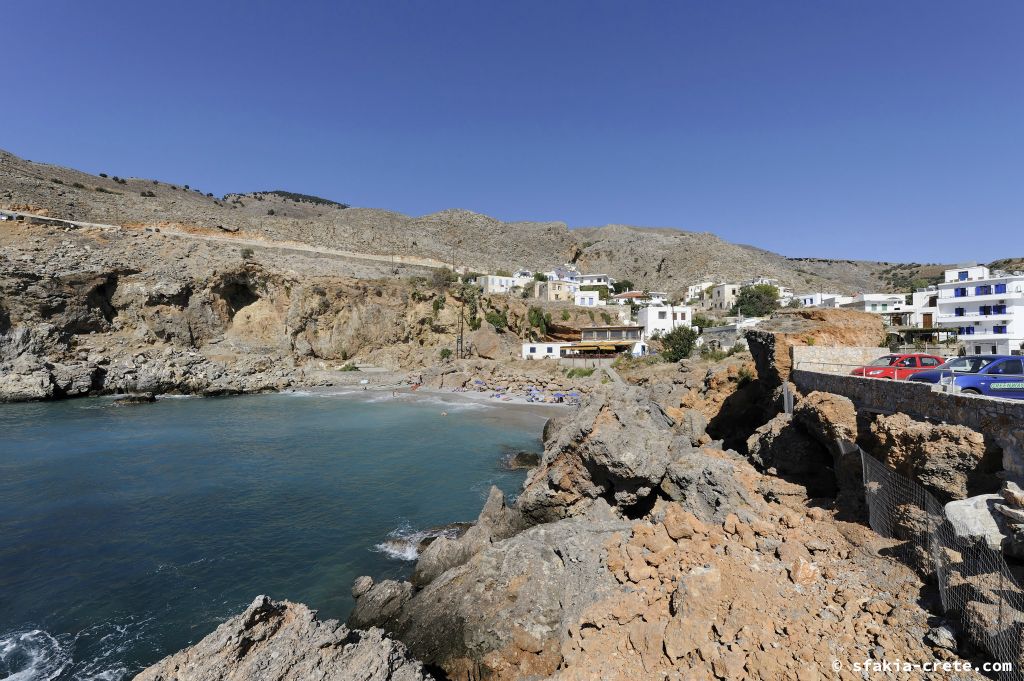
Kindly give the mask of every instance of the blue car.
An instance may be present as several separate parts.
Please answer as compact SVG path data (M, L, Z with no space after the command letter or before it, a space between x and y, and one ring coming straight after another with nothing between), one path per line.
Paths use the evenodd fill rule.
M960 387L962 393L1019 399L1024 399L1024 358L1017 356L989 355L972 355L953 359L935 369L914 374L907 380L930 383L953 383Z

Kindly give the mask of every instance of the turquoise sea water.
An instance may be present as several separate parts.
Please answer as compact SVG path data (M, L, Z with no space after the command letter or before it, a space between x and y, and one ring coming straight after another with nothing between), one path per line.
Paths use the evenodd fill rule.
M44 404L0 405L0 679L125 679L150 663L201 638L260 594L307 603L324 617L345 618L351 606L350 588L353 578L364 573L379 577L407 575L418 531L456 521L474 520L492 483L513 494L520 488L524 473L503 471L498 461L506 450L539 450L543 416L476 404L445 404L433 399L285 394L214 399L165 399L149 405L115 407L105 398Z

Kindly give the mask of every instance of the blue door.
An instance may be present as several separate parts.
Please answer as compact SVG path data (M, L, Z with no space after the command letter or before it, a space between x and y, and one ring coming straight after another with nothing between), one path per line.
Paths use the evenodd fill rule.
M981 379L982 392L993 396L1020 399L1024 399L1024 360L1017 358L1010 358L999 361L989 368Z

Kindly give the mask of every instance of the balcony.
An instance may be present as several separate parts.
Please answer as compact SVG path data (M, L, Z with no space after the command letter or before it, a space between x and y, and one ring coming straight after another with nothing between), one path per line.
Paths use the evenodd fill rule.
M984 314L976 312L961 315L951 314L938 314L935 318L937 322L944 324L955 325L978 321L983 322L1008 322L1013 319L1013 315L1009 313L989 314Z

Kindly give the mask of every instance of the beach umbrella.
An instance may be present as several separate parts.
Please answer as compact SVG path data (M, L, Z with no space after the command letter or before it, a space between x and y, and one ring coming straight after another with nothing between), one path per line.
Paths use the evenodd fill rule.
M481 385L485 385L485 381L479 379L475 379L477 380L474 380L474 384Z
M565 395L566 394L559 392L553 393L553 396L556 397L564 397Z
M568 393L568 396L573 397L580 397L581 395L580 393L576 392L572 392Z

